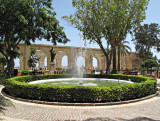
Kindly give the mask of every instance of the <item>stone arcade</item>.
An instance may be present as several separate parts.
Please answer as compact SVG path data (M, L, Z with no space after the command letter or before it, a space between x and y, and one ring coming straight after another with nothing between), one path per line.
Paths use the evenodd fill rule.
M44 61L47 56L47 69L49 69L51 58L50 54L50 50L53 46L56 53L55 59L54 60L56 65L54 66L57 67L61 67L62 65L62 59L65 54L68 58L68 68L71 68L75 66L78 57L81 56L85 59L85 69L88 70L93 68L93 58L94 56L97 60L97 65L98 70L105 70L106 64L104 55L100 49L91 48L87 48L87 50L84 48L82 48L82 53L80 53L80 47L62 46L43 45L41 44L33 44L29 46L23 44L19 44L20 52L23 55L19 57L20 61L20 69L30 69L30 67L28 67L27 62L29 58L30 54L30 46L34 47L35 48L37 52L35 53L40 57L39 64L39 70L40 68L44 69ZM133 69L141 67L140 66L140 60L141 59L137 58L136 53L132 52L131 51L130 55L122 56L121 59L121 69L125 69L125 68L129 69ZM111 71L112 69L112 64L111 66ZM118 67L118 63L117 61L117 65Z

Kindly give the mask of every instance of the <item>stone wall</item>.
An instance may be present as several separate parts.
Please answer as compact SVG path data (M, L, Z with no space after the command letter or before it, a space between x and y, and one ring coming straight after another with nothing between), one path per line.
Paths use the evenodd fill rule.
M19 52L21 53L20 60L20 69L30 69L27 64L30 54L30 48L31 46L35 48L37 51L36 55L37 54L40 58L39 63L39 68L44 68L45 62L44 64L44 60L47 56L47 69L49 69L50 61L51 61L50 50L53 46L56 52L55 61L56 67L61 67L62 63L62 58L65 56L69 57L68 58L68 68L73 68L71 67L75 66L77 59L79 56L83 57L85 60L85 69L88 70L92 69L93 67L93 58L94 56L97 60L98 70L105 70L106 68L106 59L104 55L100 49L90 48L82 48L82 52L80 47L62 46L43 45L41 44L33 44L29 46L23 44L19 44L19 48L20 48ZM131 55L122 56L121 59L121 69L126 69L124 68L132 69L139 68L140 66L141 60L135 56L137 55L133 52L129 54ZM118 58L117 60L117 67L118 65ZM111 66L111 71L112 69L112 64Z

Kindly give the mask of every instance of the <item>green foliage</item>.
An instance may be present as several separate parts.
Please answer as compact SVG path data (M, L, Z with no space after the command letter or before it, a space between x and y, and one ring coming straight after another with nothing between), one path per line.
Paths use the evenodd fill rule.
M22 70L21 73L23 75L28 75L29 74L29 70L25 69L26 70Z
M0 65L1 63L4 67L7 63L6 60L0 52Z
M71 102L86 102L84 103L91 102L108 102L128 100L139 98L153 94L157 91L157 87L156 80L148 77L142 77L127 75L120 75L116 74L118 75L85 75L85 77L90 78L106 78L121 79L126 80L131 79L131 80L136 83L131 84L114 86L110 87L91 87L71 86L59 86L55 85L35 84L28 84L27 82L33 81L36 80L46 79L57 78L72 77L72 75L47 75L29 76L25 76L10 78L4 82L6 92L11 95L17 97L28 99L40 100L47 101Z
M56 67L56 70L62 70L62 67Z
M36 39L40 40L45 39L48 41L50 41L54 44L61 43L67 43L69 40L66 36L63 30L63 29L64 28L59 25L59 21L55 18L56 14L51 6L52 6L52 0L0 0L0 53L2 53L7 63L8 74L9 76L13 76L14 72L14 58L20 56L19 49L18 47L19 43L24 43L28 45L32 42L35 42Z
M37 57L35 48L31 47L30 50L31 50L30 55L28 62L28 66L32 68L32 70L35 68L37 63L38 63L39 59L39 57Z
M131 48L127 45L125 45L130 43L127 41L121 41L118 48L118 70L120 70L120 64L121 56L128 54L130 54L131 50Z
M147 9L148 1L150 0L73 0L72 5L76 8L76 12L73 14L69 16L65 16L62 18L68 21L68 22L83 33L83 36L85 40L89 40L91 42L96 42L106 57L107 68L109 69L110 64L109 59L110 56L107 54L110 54L105 51L105 47L102 43L102 38L105 38L107 42L111 45L113 56L113 70L116 70L116 50L119 45L126 37L128 33L133 32L131 31L141 23L145 18L145 10Z
M145 61L141 63L141 67L147 69L147 71L148 73L150 68L151 69L150 73L151 71L151 75L152 73L152 69L158 69L159 67L158 62L154 59L147 59L149 60L145 60Z
M147 68L153 68L158 66L158 64L156 60L154 59L147 59L149 60L145 60L145 61L141 63L141 66Z
M153 53L151 51L152 48L154 47L158 48L156 49L158 50L160 46L159 43L160 43L159 41L160 29L159 25L155 23L151 23L150 25L146 24L143 24L145 25L139 27L134 30L134 34L135 38L133 40L136 46L135 47L135 48L137 52L139 57L143 58L143 60L145 60L153 58Z

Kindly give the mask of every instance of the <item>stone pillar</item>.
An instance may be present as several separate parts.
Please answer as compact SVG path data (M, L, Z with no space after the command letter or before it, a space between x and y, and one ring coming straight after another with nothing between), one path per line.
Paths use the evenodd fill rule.
M69 55L68 58L68 69L71 68L71 59Z
M75 49L70 48L70 56L68 58L68 68L71 68L76 65L76 58Z
M106 57L103 55L101 56L102 60L102 65L100 66L102 66L101 70L106 70L106 65L107 67L106 61Z
M54 73L55 69L55 63L54 62L50 62L49 72L52 73Z
M23 71L24 67L23 64L24 66L23 60L23 56L21 56L20 59L20 69L22 69Z
M23 56L23 69L30 69L29 65L28 67L28 62L30 55L30 46L24 45Z
M97 58L97 70L102 70L101 67L101 58Z
M60 62L58 58L56 58L56 67L61 67Z
M47 69L48 71L50 67L50 63L51 59L50 56L47 56Z

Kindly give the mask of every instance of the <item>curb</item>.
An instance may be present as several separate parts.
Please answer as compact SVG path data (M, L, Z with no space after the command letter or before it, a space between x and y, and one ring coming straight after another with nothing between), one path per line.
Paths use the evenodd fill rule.
M126 101L114 102L98 103L73 103L57 102L49 102L45 101L33 100L18 98L11 96L7 94L3 91L4 87L1 92L4 97L6 97L16 100L25 102L34 103L40 104L53 105L69 106L102 106L117 105L131 103L137 102L149 99L154 97L160 94L159 93L158 90L156 93L142 98L131 100Z

